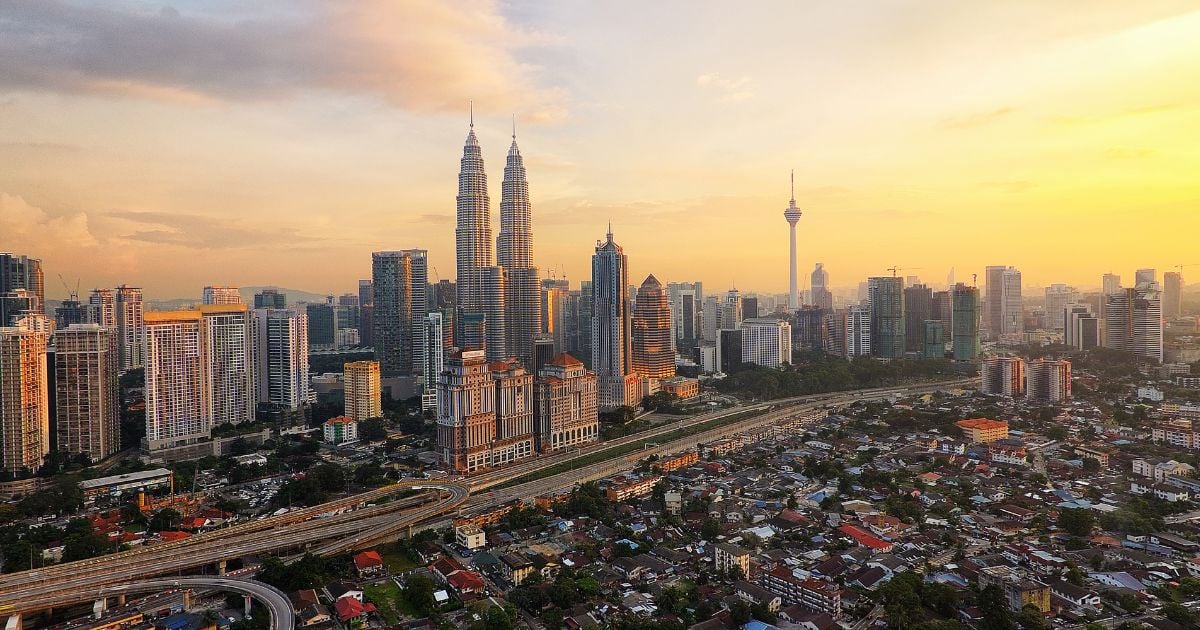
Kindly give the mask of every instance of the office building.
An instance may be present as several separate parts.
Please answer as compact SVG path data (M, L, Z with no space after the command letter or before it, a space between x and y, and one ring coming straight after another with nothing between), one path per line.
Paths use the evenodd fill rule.
M50 449L50 395L47 365L48 326L34 315L20 318L10 326L0 326L0 471L7 475L15 476L36 473ZM1 264L14 264L0 259Z
M721 330L734 330L739 328L743 317L742 298L740 292L736 288L732 288L726 294L720 308L720 317L719 325Z
M829 344L826 334L826 316L830 314L817 306L805 305L789 314L791 329L793 350L805 352L826 350Z
M984 322L987 328L990 339L997 340L1006 335L1021 334L1024 330L1021 272L1014 267L998 266L988 266L985 271Z
M1157 273L1155 268L1142 268L1135 271L1135 286L1145 283L1157 283Z
M1163 345L1162 296L1157 284L1150 282L1142 282L1135 288L1127 288L1105 298L1104 343L1105 347L1126 351L1161 362L1163 358Z
M937 320L925 320L922 337L924 345L921 353L921 357L927 359L940 359L945 358L945 330L941 321Z
M741 362L754 364L765 367L776 368L786 363L790 364L792 360L792 337L790 324L784 320L769 318L754 318L745 320L741 323Z
M122 285L112 289L94 289L89 299L89 321L116 330L118 354L121 369L126 370L142 367L143 363L144 329L144 309L142 289Z
M631 321L627 259L621 247L614 242L610 225L604 242L597 241L595 253L592 259L592 297L593 305L592 328L592 367L598 381L600 408L605 410L627 405L636 405L640 396L628 386L633 375L632 362Z
M497 240L497 265L505 271L503 307L506 354L514 356L525 366L533 366L533 340L541 331L541 293L539 283L539 269L534 265L533 248L532 213L526 171L515 138L515 127L512 142L508 151L504 173L500 206L500 230Z
M71 325L89 323L89 316L87 307L75 297L74 293L67 299L63 300L59 306L55 308L54 316L56 328L65 328ZM114 343L116 342L115 332L114 330L112 339Z
M718 335L718 341L716 345L717 359L719 371L730 374L742 365L742 330L719 330Z
M1181 272L1165 272L1164 277L1162 302L1163 308L1163 316L1168 320L1177 319L1183 315L1182 306L1182 290L1184 286L1183 276Z
M536 375L540 373L542 368L550 362L560 351L556 347L553 339L543 335L535 339L534 346L534 361L532 374Z
M701 313L704 300L703 287L702 282L668 283L667 290L671 313L672 343L682 351L685 348L694 348L702 337L701 332Z
M1061 332L1065 331L1067 314L1070 307L1078 301L1078 292L1075 288L1062 284L1053 284L1045 289L1046 311L1046 325L1048 329Z
M831 311L833 307L832 293L829 289L829 275L822 262L817 262L814 270L811 275L811 285L810 292L812 305L825 310Z
M981 368L981 393L1009 397L1019 397L1025 394L1025 361L1021 357L994 355L983 358Z
M345 364L343 370L344 396L344 415L355 421L361 421L382 416L381 400L382 394L379 361L356 361Z
M75 323L54 332L54 387L57 448L59 452L86 455L92 461L98 461L120 450L120 410L119 364L115 331L96 324Z
M923 355L926 343L924 338L925 322L933 318L933 290L925 284L914 284L903 289L904 295L903 301L905 322L905 351Z
M1080 350L1084 350L1100 346L1101 342L1101 331L1100 320L1093 313L1090 307L1084 304L1076 304L1069 307L1066 312L1066 319L1064 333L1064 344Z
M671 342L671 319L668 299L662 285L653 275L649 275L639 288L637 301L633 312L631 340L632 348L632 371L644 378L657 381L675 376L675 357Z
M427 290L428 266L426 250L411 249L407 250L372 252L372 339L376 359L380 362L382 377L408 376L421 373L424 368L424 341L428 301Z
M492 362L489 367L495 393L496 437L491 447L491 466L500 466L533 456L535 450L534 425L534 378L514 356L502 361Z
M1071 398L1071 363L1066 360L1056 360L1040 358L1029 362L1026 367L1026 396L1031 400L1046 402L1061 402Z
M593 297L594 293L592 284L590 280L582 280L580 284L580 290L572 292L569 298L569 309L574 315L575 328L574 335L570 337L567 350L576 358L583 362L585 366L590 368L592 363L592 331L593 327L592 322L594 303Z
M255 294L253 302L255 310L262 309L287 309L287 299L286 294L272 288L267 288Z
M0 327L12 327L24 312L43 313L45 308L44 281L41 260L22 255L0 252Z
M540 304L541 316L540 334L551 337L558 348L563 348L567 347L568 323L567 309L570 292L567 279L542 279Z
M474 132L473 120L465 143L461 160L456 203L456 259L457 273L456 286L459 321L455 323L456 335L461 327L463 334L470 334L472 347L480 342L476 333L481 333L487 357L491 360L498 360L507 356L505 348L506 327L504 317L505 275L503 269L495 265L493 255L493 239L490 220L490 205L485 168L477 138ZM464 315L483 316L472 320L471 327L479 330L468 330L461 322ZM461 340L457 340L458 347L469 347ZM381 307L376 300L376 311Z
M230 286L205 286L202 291L202 304L210 305L231 304L242 304L242 299L238 288Z
M947 342L951 340L953 332L953 303L952 294L953 284L947 291L935 291L932 295L932 315L930 319L939 321L942 325L944 337Z
M588 371L580 361L566 353L558 353L539 372L535 388L537 414L535 428L538 450L547 453L580 446L599 440L598 417L598 388L596 375Z
M801 217L802 211L796 205L794 194L794 171L791 176L791 198L788 206L783 213L789 225L790 244L789 257L789 296L788 307L789 311L797 309L801 305L798 287L797 252L796 225Z
M742 311L741 318L743 319L755 318L759 316L759 301L757 296L745 296L742 300Z
M877 357L895 359L904 357L906 345L905 336L905 310L903 286L903 279L894 277L873 277L868 279L868 302L871 312L870 320L871 332L871 354Z
M305 303L305 311L307 316L308 332L308 340L310 348L314 350L335 350L338 346L338 314L332 296L328 296L326 303Z
M951 289L951 295L953 314L953 331L952 336L953 358L957 361L974 361L979 357L981 350L980 328L981 316L981 306L979 288L959 283Z
M361 326L361 310L360 299L358 295L354 293L345 293L337 297L338 323L339 330L348 329L360 330Z
M708 342L716 342L718 339L718 330L720 330L721 311L720 300L716 295L705 296L702 303L701 320L701 340Z
M838 313L841 323L843 356L848 359L860 356L868 356L872 355L871 342L871 310L868 306L853 305Z
M374 314L374 296L373 281L369 279L360 279L358 283L359 313L359 329L361 346L368 348L374 348L373 328Z
M309 403L311 399L309 377L308 328L306 312L296 309L262 308L250 312L256 365L255 374L255 395L257 403L280 409L294 411Z
M1120 274L1107 273L1102 276L1102 291L1103 295L1111 295L1119 292L1122 288Z

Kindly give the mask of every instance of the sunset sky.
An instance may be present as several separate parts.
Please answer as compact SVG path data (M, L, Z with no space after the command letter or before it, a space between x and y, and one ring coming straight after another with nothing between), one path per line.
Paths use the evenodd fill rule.
M895 264L939 286L953 266L960 281L990 264L1018 265L1029 287L1064 281L1088 289L1109 269L1132 281L1134 269L1200 262L1200 7L1186 0L731 2L449 2L438 0L327 2L72 2L0 0L0 249L43 258L49 297L63 296L57 274L89 286L143 285L149 299L198 296L203 284L276 285L334 294L356 290L356 279L369 277L371 250L425 247L441 278L453 278L456 177L472 98L497 230L500 183L513 113L530 178L537 264L575 282L590 275L589 258L609 219L631 262L631 281L652 273L665 281L703 280L711 290L786 291L788 171L795 168L803 287L815 261L825 262L835 286L850 286ZM1185 273L1200 280L1200 264Z

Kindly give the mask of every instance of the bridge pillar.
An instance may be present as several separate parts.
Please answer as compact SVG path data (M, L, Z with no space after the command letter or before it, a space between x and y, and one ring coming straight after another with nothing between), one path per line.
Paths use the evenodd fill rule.
M217 563L218 575L222 576L226 575L227 567L227 560L219 560Z
M94 618L99 619L102 617L107 608L107 597L102 596L94 602L93 609Z
M413 525L411 522L407 527L407 538L412 539L413 535Z
M246 619L251 619L252 605L251 595L247 594L242 597L244 597L244 615Z
M183 608L185 611L191 609L191 589L184 589L183 596L184 599Z
M117 596L117 604L118 606L122 606L126 605L126 595L122 594Z

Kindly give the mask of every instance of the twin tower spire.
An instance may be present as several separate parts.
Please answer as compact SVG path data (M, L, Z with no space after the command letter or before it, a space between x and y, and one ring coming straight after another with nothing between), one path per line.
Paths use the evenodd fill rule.
M539 277L533 259L532 213L525 167L516 141L514 116L512 142L507 154L500 206L500 230L495 242L496 255L493 259L490 201L481 149L475 132L472 103L469 129L461 159L456 212L457 306L455 333L456 344L465 349L485 349L489 360L494 361L515 355L531 370L533 363L533 341L541 326Z

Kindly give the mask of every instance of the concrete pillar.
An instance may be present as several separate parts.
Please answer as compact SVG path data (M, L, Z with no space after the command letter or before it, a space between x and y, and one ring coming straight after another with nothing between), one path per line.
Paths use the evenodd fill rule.
M227 565L227 560L219 560L217 563L218 575L222 576L226 575Z
M184 602L183 603L183 608L185 611L191 609L191 589L186 589L183 593Z
M244 614L245 618L249 619L251 618L252 604L252 599L250 595L247 594L243 596L244 598Z
M94 602L93 610L94 618L99 619L102 617L107 608L107 598L102 596Z
M122 594L117 596L117 605L120 606L125 606L126 604L126 595Z

